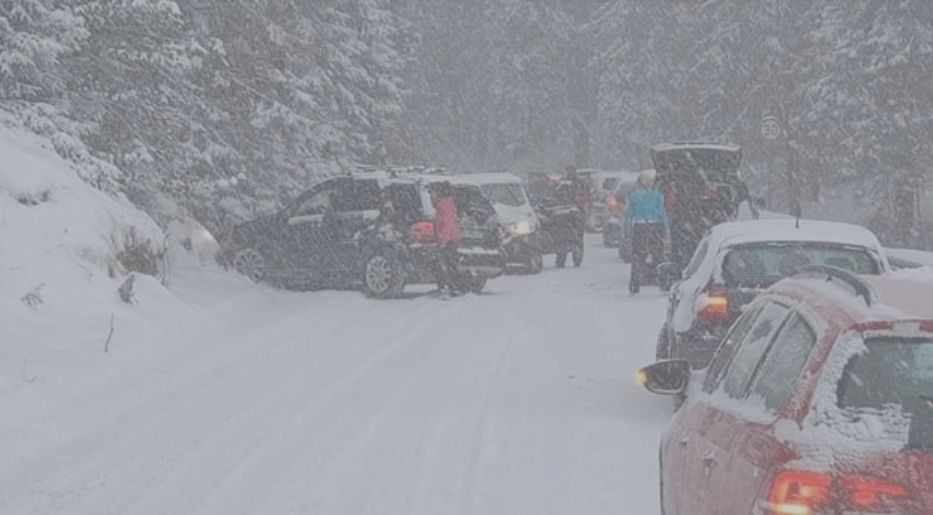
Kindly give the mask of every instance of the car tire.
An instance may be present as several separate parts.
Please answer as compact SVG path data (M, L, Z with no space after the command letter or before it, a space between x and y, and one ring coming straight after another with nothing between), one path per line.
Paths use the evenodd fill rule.
M559 252L556 256L555 264L557 268L565 268L567 260L567 252Z
M254 282L259 283L265 280L268 269L268 260L265 254L259 250L253 247L248 247L238 251L234 256L232 261L233 267L237 272Z
M578 268L582 265L584 258L584 246L581 244L574 249L572 253L573 265Z
M473 276L466 280L466 284L468 289L470 293L477 294L481 294L484 290L487 283L487 279L483 277L477 277Z
M386 299L397 298L401 296L404 290L405 282L405 276L403 268L399 259L395 253L387 250L381 250L373 253L364 261L362 283L364 291L370 298Z
M528 251L529 255L526 263L526 267L529 273L534 274L539 274L543 272L544 268L544 262L542 254L538 250L534 249Z

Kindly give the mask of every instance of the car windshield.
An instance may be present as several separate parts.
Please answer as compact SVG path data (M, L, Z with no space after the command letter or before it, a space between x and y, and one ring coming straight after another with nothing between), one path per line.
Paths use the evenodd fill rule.
M872 254L862 247L823 243L799 242L768 242L733 246L727 251L722 263L722 278L727 286L762 288L769 286L783 278L792 275L803 267L811 265L823 265L834 266L858 274L879 274L879 266Z
M516 184L485 184L481 186L482 193L494 204L515 207L520 207L526 204L527 200L522 187Z

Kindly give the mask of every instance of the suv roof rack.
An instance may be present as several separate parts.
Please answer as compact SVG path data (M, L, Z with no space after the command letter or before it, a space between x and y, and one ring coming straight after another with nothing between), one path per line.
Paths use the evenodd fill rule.
M847 270L838 267L826 265L811 265L800 268L792 277L820 277L825 276L828 281L838 280L846 284L855 291L856 296L862 297L868 307L872 306L876 301L876 294L869 284L857 275Z

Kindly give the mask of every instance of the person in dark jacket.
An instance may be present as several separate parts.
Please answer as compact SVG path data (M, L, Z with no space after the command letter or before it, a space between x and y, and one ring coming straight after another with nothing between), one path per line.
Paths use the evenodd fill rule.
M632 261L629 286L631 294L637 294L650 266L656 266L660 264L663 256L665 239L668 233L670 225L663 197L654 187L656 176L655 170L645 170L639 175L637 188L629 194L626 204L625 229L631 234L632 248Z
M432 191L432 200L435 208L434 225L439 250L438 261L438 284L441 291L447 293L454 293L457 273L457 250L463 238L459 220L459 215L453 194L453 190L449 182L442 182L434 185Z

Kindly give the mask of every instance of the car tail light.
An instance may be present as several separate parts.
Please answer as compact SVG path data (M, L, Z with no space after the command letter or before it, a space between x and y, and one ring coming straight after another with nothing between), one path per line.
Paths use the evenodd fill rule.
M779 473L773 481L767 503L765 507L774 515L809 515L814 513L814 509L824 507L829 503L831 496L832 477L828 474L824 474L806 471L789 470Z
M422 221L414 224L410 227L409 234L411 240L416 243L427 244L436 243L437 239L434 224L430 221Z
M908 491L904 486L867 476L846 474L837 477L824 473L796 470L790 470L779 473L773 480L767 501L759 504L769 515L815 515L827 510L834 512L840 510L862 511L871 510L875 513L888 513L888 505L892 500L904 498L908 495Z
M724 287L713 284L708 287L698 300L698 317L703 321L708 323L719 324L728 323L730 320L729 298L728 293Z
M899 484L882 480L874 477L854 475L845 475L840 478L839 483L846 504L845 508L860 510L883 508L884 505L894 499L901 499L908 495L907 488Z

